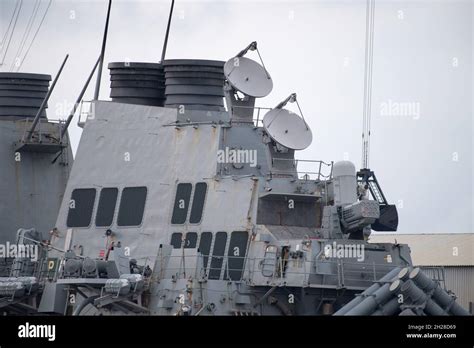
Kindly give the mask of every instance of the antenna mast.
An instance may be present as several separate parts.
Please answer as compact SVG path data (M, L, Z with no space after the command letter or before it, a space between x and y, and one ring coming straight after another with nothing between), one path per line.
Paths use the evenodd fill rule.
M98 100L99 96L100 87L100 83L102 72L103 64L105 53L106 44L108 29L109 23L110 13L112 2L112 0L109 0L107 15L103 38L101 52L99 65L95 89L94 100Z
M168 40L170 28L172 17L174 5L174 0L172 0L169 16L167 27L166 31L165 38L163 46L161 58L161 62L163 62L165 58L167 47Z
M67 54L64 59L56 76L52 84L47 93L40 106L32 123L32 125L25 139L25 143L26 142L30 141L31 138L35 129L40 118L42 113L46 107L48 101L52 93L59 78L69 56L68 54Z
M60 139L62 139L66 133L67 130L84 95L96 69L100 61L100 57L99 57L94 66L80 93L62 129Z
M366 169L369 168L370 134L371 136L371 115L372 93L372 82L373 60L374 23L375 0L367 0L366 11L366 36L365 59L365 68L364 91L363 119L362 142L362 168Z

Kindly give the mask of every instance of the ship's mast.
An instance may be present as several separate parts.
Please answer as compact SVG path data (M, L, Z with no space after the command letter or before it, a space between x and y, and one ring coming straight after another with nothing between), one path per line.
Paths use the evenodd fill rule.
M57 82L66 63L68 59L69 55L67 54L64 59L56 76L51 86L41 104L33 121L30 129L25 139L25 142L31 141L30 140L38 123L42 113L45 109L50 96L52 93Z
M80 104L89 84L98 65L100 61L101 57L99 57L94 66L80 93L76 101L73 106L73 107L62 129L60 139L63 139L70 124L74 116L79 105Z
M100 82L101 78L105 52L107 37L109 23L112 0L109 0L106 20L101 49L100 62L99 61L98 71L95 89L94 100L98 100L99 96L100 86Z
M165 37L162 50L161 61L162 62L164 61L166 53L168 40L170 28L172 17L174 5L175 0L172 0L167 26Z
M374 25L375 0L367 0L366 11L366 36L365 59L364 97L363 112L362 147L362 168L365 169L369 168L370 137L371 133L371 114L372 92L372 82L373 60Z

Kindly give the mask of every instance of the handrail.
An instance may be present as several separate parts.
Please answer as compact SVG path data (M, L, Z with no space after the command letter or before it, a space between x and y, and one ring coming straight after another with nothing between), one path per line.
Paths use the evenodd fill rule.
M385 274L397 266L395 265L370 263L349 262L342 259L308 259L304 258L296 260L302 264L297 270L288 263L293 260L288 258L284 273L284 261L282 257L278 257L275 261L274 268L272 275L267 277L262 274L259 278L269 280L264 283L285 286L292 280L289 286L295 286L294 281L300 282L303 288L311 285L310 276L322 276L317 285L335 286L342 288L348 286L351 281L361 284L371 284L377 281ZM188 274L194 274L206 279L212 270L218 271L226 280L239 281L255 281L255 275L262 272L262 267L265 257L234 256L227 255L219 256L205 255L200 253L186 255L170 255L168 260L182 259L193 259L197 262L187 262L188 267L183 267L182 263L168 265L161 270L166 277L177 279L187 279L183 271L191 270ZM45 268L48 258L42 258L35 263L33 273L38 279L40 284L43 284L49 271ZM317 262L335 264L334 273L318 273L314 264ZM230 260L241 260L242 268L230 267ZM223 259L223 263L218 267L212 267L213 258ZM207 257L208 261L206 266L198 262L198 257ZM26 260L19 260L17 267L23 268L23 264L32 264ZM240 273L240 279L231 279L232 272ZM163 275L158 277L163 280Z
M89 118L94 118L94 110L90 110L93 108L93 101L88 101L82 100L80 104L79 111L78 119L77 121L77 125L82 128L86 122ZM88 108L85 112L84 110L84 106L87 104ZM92 117L89 116L93 115L92 116Z
M345 261L341 259L333 259L329 260L316 260L325 263L330 263L335 264L336 271L331 274L324 274L322 285L334 285L326 281L330 277L336 277L336 282L339 287L347 286L348 281L363 283L372 283L378 281L379 278L395 267L394 265L370 263L372 264ZM230 279L230 275L233 271L237 272L241 272L241 280L252 280L257 272L262 270L262 262L267 258L263 257L233 256L217 256L198 254L184 255L185 258L198 260L196 259L200 256L208 258L208 264L202 267L205 271L205 279L212 270L219 271L224 275L224 279ZM275 263L275 268L272 276L266 278L272 281L278 281L281 285L285 283L294 276L303 276L302 282L302 286L308 286L310 275L323 275L317 272L315 266L308 267L307 262L314 266L315 260L300 259L302 271L292 269L287 266L283 275L283 259L279 256ZM163 273L177 277L174 279L179 279L183 269L182 264L177 264L176 267L168 266L163 268ZM229 267L229 259L239 259L246 263L240 268L233 268ZM213 258L224 260L220 267L211 267ZM189 262L189 268L195 268L195 275L198 270L199 262L195 264ZM182 259L183 255L173 255L168 257L170 261L177 258ZM365 274L366 278L362 278L361 273Z
M275 172L272 172L272 174L286 174L291 175L296 173L299 177L302 173L303 175L302 179L306 179L303 177L307 175L309 180L311 175L314 175L318 181L322 179L328 180L332 178L333 166L334 162L332 160L330 163L320 160L295 159L291 158L272 158L272 166L276 162L280 161L283 162L293 162L293 167L296 171L283 171L279 170ZM317 171L298 171L298 163L308 163L317 165ZM329 168L329 173L324 174L322 168Z
M60 119L56 120L42 118L38 120L36 128L33 134L37 134L37 138L30 138L28 142L31 143L35 142L42 143L48 143L53 144L62 143L61 128L65 121ZM31 119L25 117L23 128L24 126L22 139L25 139L30 127L29 126ZM50 124L54 125L53 132L46 128L41 126L46 124ZM51 135L56 135L57 132L57 139Z

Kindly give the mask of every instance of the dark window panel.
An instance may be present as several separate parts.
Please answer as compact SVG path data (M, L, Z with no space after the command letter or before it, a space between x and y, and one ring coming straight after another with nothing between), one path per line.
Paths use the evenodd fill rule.
M139 226L142 222L144 211L147 192L147 187L128 187L123 189L121 198L117 224L120 226Z
M184 224L186 220L189 207L189 203L192 189L192 185L189 183L180 183L177 187L176 195L173 212L172 219L172 224Z
M194 192L194 196L192 204L191 212L190 217L190 223L200 223L202 218L202 215L204 207L205 200L207 189L207 184L203 182L201 182L196 184Z
M115 210L118 193L118 188L103 188L100 193L99 201L97 210L96 219L96 226L103 227L109 226L112 224Z
M248 232L244 231L235 231L237 232L232 232L229 244L228 254L228 262L229 276L230 280L237 281L241 280L244 264L246 253L248 238Z
M213 236L211 232L203 232L201 235L199 246L199 251L203 256L203 265L206 270L207 266L211 248L212 238Z
M173 247L173 248L177 249L181 248L182 240L182 233L173 233L171 236L171 244Z
M209 279L219 279L223 262L224 255L227 238L227 232L218 232L215 239L213 251L211 259L211 264L209 274Z
M67 220L67 227L88 227L90 224L92 218L92 214L96 195L96 190L92 188L88 189L77 189L73 190L69 204L69 210Z
M186 235L184 246L184 248L196 248L197 242L197 233L195 232L188 232Z

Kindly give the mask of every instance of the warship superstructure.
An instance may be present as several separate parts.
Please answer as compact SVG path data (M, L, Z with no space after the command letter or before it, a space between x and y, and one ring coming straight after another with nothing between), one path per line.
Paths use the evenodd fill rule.
M296 94L288 91L289 96L272 108L256 107L256 99L266 97L272 91L273 81L264 64L248 57L258 52L257 42L253 42L227 61L188 59L163 59L158 63L110 62L112 101L92 100L85 118L78 120L83 132L54 228L55 232L46 245L47 253L41 261L41 300L37 309L40 314L83 315L371 315L393 315L406 312L423 315L467 314L436 280L429 279L417 268L413 269L409 247L403 244L370 243L370 231L395 231L398 224L397 207L388 203L373 171L367 168L359 170L349 161L330 162L297 159L296 153L310 146L313 137L310 127L304 119ZM16 294L0 283L0 287L14 299ZM303 163L312 169L303 171L298 168ZM298 115L290 110L290 105L297 107Z
M50 75L24 73L0 73L0 102L1 142L0 146L2 178L1 183L2 200L0 202L0 243L15 240L18 228L33 227L41 231L48 232L54 224L68 177L69 171L73 158L67 135L61 136L62 122L47 119L45 108L41 111L38 124L30 138L26 140L33 121L47 93L51 79ZM49 239L46 233L42 239Z
M387 204L373 173L357 170L349 161L333 162L311 161L314 171L299 173L295 152L310 145L312 134L303 118L284 108L289 103L298 101L293 93L276 107L266 110L255 106L255 99L267 95L272 89L272 79L263 66L244 56L258 47L252 43L228 62L190 59L165 60L161 63L110 63L113 101L92 101L91 113L83 124L84 130L56 224L60 233L49 256L57 270L48 282L39 311L66 313L88 314L217 315L286 315L331 314L382 278L391 282L401 269L412 266L408 245L367 243L372 224L379 230L395 230L398 222L395 207ZM74 302L68 304L66 293L73 294ZM58 294L63 294L61 302L56 301Z
M1 72L0 77L0 191L1 195L0 206L0 245L2 245L0 263L1 296L0 301L0 311L7 307L14 313L18 310L23 311L25 307L21 304L18 309L16 304L22 302L23 296L18 295L26 289L37 289L41 271L38 261L44 257L45 250L38 245L50 239L50 232L54 226L65 189L73 159L67 132L63 132L63 122L48 119L46 113L47 104L46 99L49 93L50 75L27 73L13 73ZM15 300L9 300L11 289L20 289ZM35 291L30 292L27 302L40 295ZM14 282L10 282L12 276L16 277ZM32 128L34 121L37 125Z

